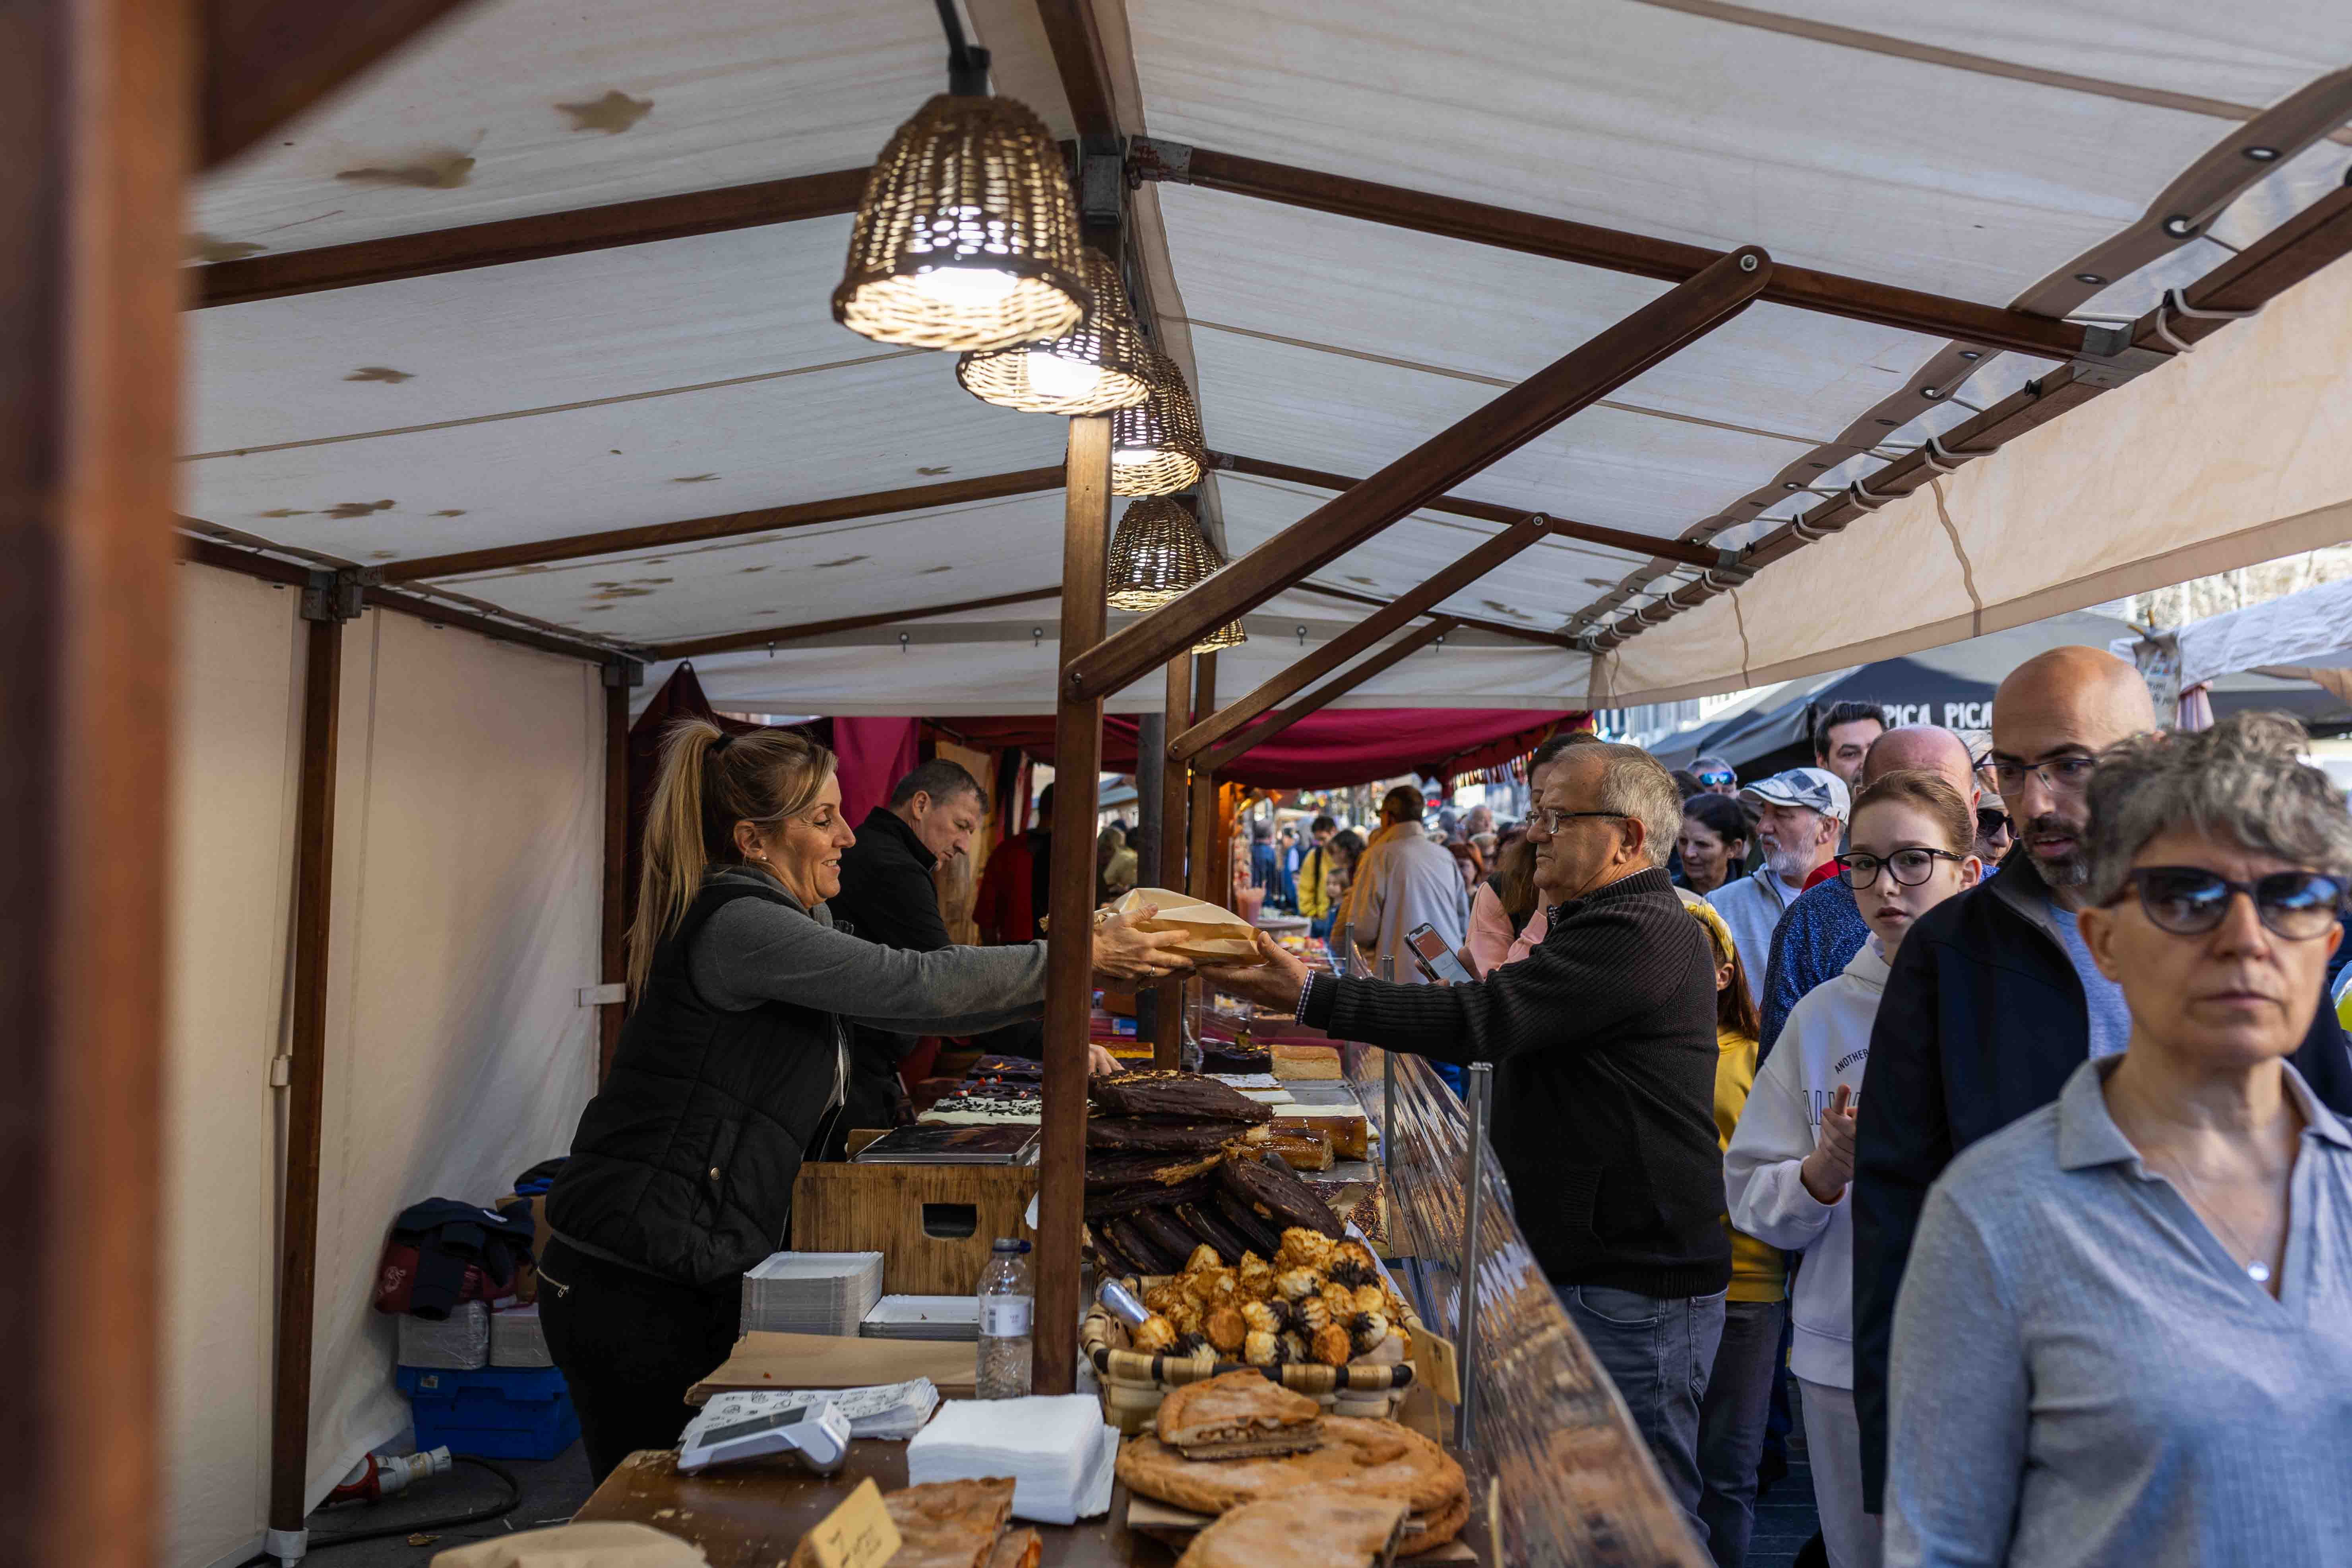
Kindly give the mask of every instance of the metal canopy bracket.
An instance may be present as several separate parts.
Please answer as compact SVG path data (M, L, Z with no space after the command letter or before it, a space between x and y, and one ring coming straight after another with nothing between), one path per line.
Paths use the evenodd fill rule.
M301 596L299 611L301 619L316 623L342 623L357 619L362 612L364 593L360 572L348 569L341 571L316 570L310 574Z
M2177 355L2163 350L2132 343L2137 330L2133 324L2095 324L2086 328L2083 353L2070 362L2068 367L2078 383L2105 389L2114 389L2171 362Z

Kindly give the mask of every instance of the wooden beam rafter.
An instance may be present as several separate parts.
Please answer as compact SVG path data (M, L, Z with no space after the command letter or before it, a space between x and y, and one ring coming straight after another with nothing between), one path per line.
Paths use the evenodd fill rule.
M1724 552L1709 546L1565 520L1546 512L1549 532L1557 537L1708 569L1724 565ZM1212 468L1341 492L1364 482L1360 479L1326 471L1227 453L1209 453ZM1522 509L1447 495L1424 502L1421 510L1507 524L1533 514Z
M1763 289L1774 266L1760 247L1747 247L1718 258L1700 272L1587 341L1547 367L1217 572L1177 600L1085 650L1065 650L1065 694L1078 698L1117 691L1221 624L1237 618L1508 453L1518 448L1738 314Z
M386 563L381 570L384 582L404 582L449 578L650 549L663 549L741 536L1055 490L1062 488L1062 470L1056 466L680 521L499 546Z
M1450 612L1449 616L1462 628L1568 651L1581 651L1582 645L1569 634L1529 627ZM1296 584L1293 591L1376 608L1388 606L1393 601L1374 594L1339 588L1310 581Z
M855 211L869 171L862 167L323 247L264 254L195 268L189 309L226 306L845 214Z
M647 649L652 658L667 660L803 641L824 636L979 610L1060 598L1063 589L1057 585L949 604L844 617L835 620L758 628L656 645Z
M202 164L211 168L235 156L452 12L462 8L469 0L206 0L192 8L201 33L197 97Z
M1703 247L1161 141L1139 139L1129 152L1130 168L1140 178L1186 184L1569 262L1670 281L1694 277L1721 254ZM1779 266L1760 296L1766 301L2062 362L2084 353L2083 326L2021 311L1806 268Z
M1197 766L1212 774L1224 769L1242 755L1280 733L1341 696L1373 679L1456 629L1460 623L1441 616L1374 656L1345 670L1328 682L1237 737L1197 758Z
M1742 552L1741 563L1752 572L1801 551L1807 542L1859 522L1885 500L1910 494L1957 462L1982 458L2129 379L2087 374L2070 365L2021 388L1937 437L1938 450L1909 453L1866 478L1868 501L1851 488L1771 530ZM2125 335L2132 351L2139 351L2143 374L2163 374L2162 359L2229 326L2229 312L2252 311L2352 251L2352 189L2338 187L2180 292L2189 309L2223 314L2185 316L2165 305L2142 316ZM1597 654L1614 648L1654 624L1705 603L1721 588L1705 580L1686 584L1598 629L1579 643Z
M1235 732L1260 714L1355 658L1453 595L1465 590L1532 544L1548 531L1549 519L1528 515L1486 541L1451 565L1269 679L1251 693L1169 738L1166 748L1171 763L1188 760Z

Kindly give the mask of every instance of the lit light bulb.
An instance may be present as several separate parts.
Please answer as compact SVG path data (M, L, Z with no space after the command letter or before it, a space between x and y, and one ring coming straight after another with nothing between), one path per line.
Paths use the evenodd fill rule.
M1096 366L1039 348L1033 348L1025 355L1025 373L1031 391L1039 397L1071 401L1093 391L1101 372Z
M918 273L913 281L915 288L942 305L953 308L973 308L999 303L1012 294L1019 280L1013 273L997 268L948 267L929 268Z

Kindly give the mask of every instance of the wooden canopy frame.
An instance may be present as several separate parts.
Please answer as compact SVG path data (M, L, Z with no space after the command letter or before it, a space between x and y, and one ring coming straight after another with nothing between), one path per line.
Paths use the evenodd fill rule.
M295 887L289 1127L269 1524L289 1533L302 1527L341 635L349 613L370 602L605 667L609 835L625 801L627 654L441 605L386 585L977 499L932 486L396 563L371 581L174 533L175 315L192 284L197 306L223 306L849 212L866 178L861 168L182 270L177 219L189 171L226 160L464 5L458 0L22 0L0 70L0 100L15 123L0 363L11 416L0 443L0 507L13 535L0 557L0 834L5 1045L18 1112L0 1127L0 1163L14 1197L0 1224L14 1267L0 1286L0 1325L25 1352L26 1373L0 1384L0 1415L22 1458L0 1475L0 1513L27 1561L141 1568L152 1558L164 929L156 868L168 851L173 566L184 558L277 577L321 599L308 621ZM1076 843L1093 824L1104 697L1160 668L1173 743L1162 757L1160 881L1218 898L1222 819L1214 771L1314 706L1464 626L1602 652L1822 534L1864 521L1870 505L2062 415L2223 324L2209 317L2138 321L2118 332L1703 248L1133 135L1089 0L1036 0L1087 157L1108 153L1144 180L1173 180L1674 282L1669 294L1364 480L1229 457L1220 467L1336 491L1335 499L1168 607L1108 637L1101 589L1109 503L1106 422L1072 422L1061 585L855 621L863 626L996 604L1062 599L1056 829ZM1215 656L1187 653L1199 636L1289 587L1365 600L1308 581L1311 572L1420 507L1455 512L1521 531L1528 515L1453 496L1449 489L1760 299L2063 362L2062 368L1871 478L1871 489L1816 504L1729 561L1705 546L1545 519L1546 531L1708 574L1579 641L1444 614L1439 593L1375 634L1381 615L1221 710ZM1047 1325L1076 1321L1090 866L1076 856L1054 868L1039 1300ZM2352 249L2352 191L2333 193L2183 292L2199 310L2252 310ZM1071 1387L1075 1339L1039 1335L1038 1390ZM608 836L604 975L618 979L618 851ZM669 656L822 634L807 626L667 644ZM1156 1009L1167 1049L1183 998L1165 986ZM958 482L1054 488L1050 469ZM1407 621L1439 616L1374 654Z

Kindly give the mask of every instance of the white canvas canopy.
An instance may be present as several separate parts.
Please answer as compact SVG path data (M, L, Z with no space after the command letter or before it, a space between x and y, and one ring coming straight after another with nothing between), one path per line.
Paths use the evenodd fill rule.
M1886 26L1863 8L1612 1L1568 6L1135 5L1097 8L1129 132L1704 246L1765 245L1777 261L1992 305L2136 315L2336 185L2352 151L2324 135L2352 111L2352 13L2312 3L2268 18L2258 44L2182 0L2110 16L1975 3ZM215 307L193 313L184 509L203 522L363 566L1054 465L1062 422L982 405L953 385L946 357L872 344L828 318L849 220L824 216ZM1367 683L1359 703L1622 704L1851 664L2289 549L2328 529L2348 489L2324 411L2338 408L2344 279L2329 274L2183 363L2053 425L2043 459L2011 447L1948 481L1941 517L1927 490L1599 659L1563 647L1532 658L1456 638ZM260 258L856 166L942 80L936 20L921 4L773 7L730 0L652 17L625 0L497 0L467 9L339 99L202 184L192 219L205 256ZM1664 282L1180 183L1138 192L1139 225L1159 238L1158 328L1192 372L1213 449L1356 477L1370 472L1651 298ZM1997 352L1964 362L1938 337L1766 302L1460 487L1470 498L1646 535L1739 546L1787 514L1797 483L1833 489L2055 363ZM432 586L656 655L664 643L1034 592L1057 583L1058 495L1042 493L446 577ZM766 711L1041 711L1051 705L1052 614L939 619L889 660L825 644L700 658L705 685ZM1598 630L1691 579L1669 563L1559 539L1522 554L1444 607L1533 630ZM1492 528L1423 511L1334 562L1318 580L1393 596ZM1034 12L1005 0L971 7L999 83L1067 135L1074 122ZM1225 470L1203 503L1236 553L1297 521L1328 493ZM2171 202L2197 207L2195 238L2163 233ZM1048 646L1011 658L1035 623Z
M840 201L791 222L730 219L594 238L605 208L858 169L945 77L938 19L924 0L478 0L194 189L180 503L190 531L269 561L384 571L488 551L405 584L459 610L646 661L648 692L685 657L720 707L766 712L956 715L1050 712L1055 692L1065 422L983 405L956 387L949 358L856 338L828 315L850 226ZM1307 0L1097 0L1118 129L1159 158L1130 214L1158 335L1192 380L1216 464L1199 504L1235 556L1308 516L1334 491L1269 468L1367 477L1671 288L1668 280L1374 218L1338 199L1276 202L1214 186L1206 151L1713 250L1760 244L1777 263L2053 321L2135 318L2297 222L2315 266L2345 248L2352 7L2294 0L2246 20L2184 0L2103 8L1969 0L1892 16L1846 0L1310 5ZM1633 548L1554 534L1438 606L1474 623L1360 685L1349 706L1554 709L1672 700L1850 666L2342 538L2352 501L2352 271L2338 261L2172 363L2085 363L2084 374L2148 373L2091 399L2065 361L1889 321L1881 303L1833 314L1768 300L1454 488L1467 500L1639 536ZM364 1310L364 1279L382 1225L407 1201L499 1182L567 1130L592 1076L595 906L603 736L594 668L372 612L345 666L326 1226L308 1489L398 1428L383 1325ZM191 565L174 1063L171 1430L174 1565L250 1552L267 1473L266 1341L273 1126L257 1078L279 1047L291 742L302 692L289 594ZM1423 580L1502 525L1431 508L1415 511L1246 614L1249 643L1222 656L1228 698ZM999 87L1074 136L1061 65L1029 0L969 0ZM993 492L806 520L808 504L964 483ZM485 266L459 229L529 218L547 238ZM1810 544L1789 530L1858 484L1886 500ZM604 548L548 542L714 518L693 537ZM1934 435L1954 465L1933 483L1885 480ZM1968 432L2011 406L1997 452L1970 458ZM2073 375L2063 414L2034 427L2036 396ZM1155 679L1112 697L1114 711L1158 708Z
M2352 580L2322 584L2276 599L2200 619L2164 634L2177 651L2179 684L2184 688L2239 672L2271 668L2337 669L2352 667ZM2113 639L2108 646L2119 658L2133 658L2144 639L2136 637Z

